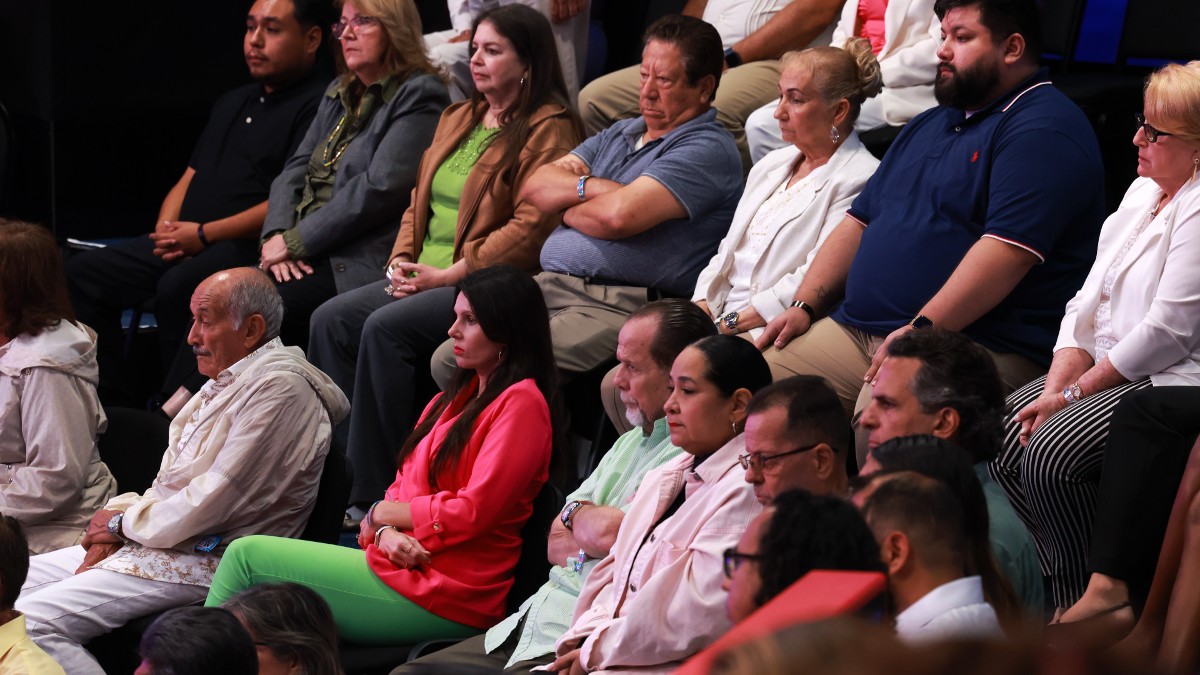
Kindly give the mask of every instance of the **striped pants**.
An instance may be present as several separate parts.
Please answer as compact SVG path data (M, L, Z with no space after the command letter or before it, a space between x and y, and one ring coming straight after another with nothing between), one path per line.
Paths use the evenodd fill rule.
M1045 378L1041 377L1012 393L1007 399L1004 447L990 466L991 475L1002 486L1014 508L1035 539L1043 573L1051 578L1052 596L1057 607L1070 607L1083 594L1088 578L1088 556L1099 483L1112 410L1120 400L1135 391L1151 386L1147 378L1093 394L1053 415L1036 430L1025 448L1018 441L1020 426L1014 420L1015 414L1042 394Z

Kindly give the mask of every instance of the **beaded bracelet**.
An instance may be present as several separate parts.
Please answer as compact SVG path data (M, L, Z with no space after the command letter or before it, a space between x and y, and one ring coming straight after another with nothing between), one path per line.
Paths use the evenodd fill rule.
M370 506L364 518L366 522L369 527L373 527L373 513L375 509L383 500L378 500Z

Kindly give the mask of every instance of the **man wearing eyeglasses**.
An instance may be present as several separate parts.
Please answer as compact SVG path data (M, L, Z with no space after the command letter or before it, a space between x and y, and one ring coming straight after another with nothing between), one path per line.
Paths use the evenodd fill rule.
M962 334L933 328L903 335L886 346L887 357L878 371L869 402L859 420L870 450L896 437L929 434L950 441L968 454L983 488L989 513L989 537L997 563L1027 607L1036 612L1042 609L1044 594L1042 573L1033 539L1017 515L1001 487L988 475L987 464L1000 449L1002 430L1001 420L1005 402L997 369L987 351ZM868 454L863 465L863 473L869 473L877 467Z
M745 480L753 485L756 499L766 507L780 494L791 489L802 489L816 495L845 496L848 492L846 460L850 438L850 429L847 416L835 392L822 378L814 376L796 376L776 382L757 393L748 405L745 432L747 453L738 459L746 471Z
M315 114L320 96L326 85L316 59L332 14L330 0L256 0L247 12L243 46L245 62L254 82L234 89L217 100L181 177L165 196L152 233L71 257L66 266L72 303L79 319L94 329L99 336L100 394L105 403L145 404L121 390L122 331L120 321L121 311L153 299L165 374L185 337L191 317L189 303L193 292L203 279L221 270L255 264L258 259L258 236L266 215L270 184L299 144Z

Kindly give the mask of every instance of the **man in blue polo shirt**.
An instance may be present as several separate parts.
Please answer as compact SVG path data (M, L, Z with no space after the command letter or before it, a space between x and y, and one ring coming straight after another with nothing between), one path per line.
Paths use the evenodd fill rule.
M770 323L758 342L777 377L795 374L818 374L830 381L848 409L862 408L869 396L869 384L886 354L886 344L904 332L932 325L964 333L989 351L1009 392L1039 375L1047 367L1064 306L1083 282L1094 256L1103 213L1102 164L1095 136L1083 113L1051 85L1038 64L1040 21L1035 0L938 0L935 7L943 33L935 91L941 105L918 116L905 128L840 225L824 243L786 313Z
M543 272L536 276L550 311L555 356L560 371L569 377L604 364L614 356L618 332L632 311L649 301L665 296L690 297L698 276L727 231L743 189L741 159L731 136L718 121L711 103L724 65L721 38L713 26L693 17L672 14L647 28L641 69L640 118L621 121L585 141L564 158L540 168L527 182L520 197L545 212L562 212L562 223L546 240L539 259ZM447 341L433 357L433 374L439 385L447 382L454 366Z

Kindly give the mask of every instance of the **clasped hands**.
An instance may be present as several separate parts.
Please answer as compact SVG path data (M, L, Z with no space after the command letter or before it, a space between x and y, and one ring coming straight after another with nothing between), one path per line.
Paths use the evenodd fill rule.
M393 564L402 569L416 568L425 565L431 566L432 560L431 554L425 549L417 539L390 526L384 525L377 527L371 524L364 518L360 524L360 532L358 538L358 545L365 550L370 545L374 545L379 530L383 528L383 534L379 535L377 547L389 560Z
M183 221L171 221L163 220L149 236L154 243L153 253L165 262L171 262L198 254L205 247L199 238L198 231L201 224L197 222Z
M399 299L414 295L422 291L448 285L443 278L447 271L424 264L411 262L401 259L394 259L385 270L385 277L389 283L384 290L395 299Z
M84 561L76 570L76 574L83 572L110 556L122 547L125 542L108 531L108 524L112 517L123 511L102 509L95 513L89 522L80 545L87 549Z
M260 257L260 268L270 272L277 281L282 283L293 279L297 280L314 273L313 269L306 261L292 259L282 234L275 234L263 242Z

